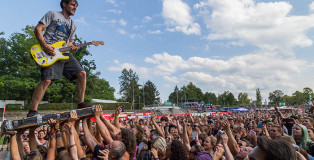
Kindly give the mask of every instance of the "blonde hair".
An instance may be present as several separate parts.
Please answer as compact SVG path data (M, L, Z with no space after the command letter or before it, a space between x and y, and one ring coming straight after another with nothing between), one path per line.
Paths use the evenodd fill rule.
M159 136L160 137L155 138L152 142L152 147L158 149L162 152L165 152L166 150L167 145L165 139L164 138Z

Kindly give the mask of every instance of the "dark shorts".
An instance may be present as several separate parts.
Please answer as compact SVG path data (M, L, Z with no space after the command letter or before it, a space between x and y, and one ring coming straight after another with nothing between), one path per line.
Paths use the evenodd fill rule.
M46 68L41 68L41 80L57 80L62 78L62 74L63 75L68 79L71 81L76 79L77 78L76 74L79 72L84 70L79 62L75 59L71 53L66 53L63 55L68 56L69 56L69 59L65 61L58 61L51 66Z
M106 149L102 146L98 145L97 144L94 148L93 157L97 159L99 159L99 157L97 156L102 155L99 151L102 150Z

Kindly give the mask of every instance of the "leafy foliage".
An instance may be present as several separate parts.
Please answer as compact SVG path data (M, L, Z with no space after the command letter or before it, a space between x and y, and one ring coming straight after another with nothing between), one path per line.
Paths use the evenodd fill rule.
M139 86L138 81L139 79L137 74L131 69L128 70L124 68L122 71L122 75L119 78L120 90L119 92L122 96L122 100L132 103L133 101L135 102L137 97L139 97Z
M145 98L145 104L149 104L148 105L152 104L156 104L160 103L159 91L158 91L156 86L155 85L155 84L150 81L147 81L144 86L144 93L146 95L142 98Z

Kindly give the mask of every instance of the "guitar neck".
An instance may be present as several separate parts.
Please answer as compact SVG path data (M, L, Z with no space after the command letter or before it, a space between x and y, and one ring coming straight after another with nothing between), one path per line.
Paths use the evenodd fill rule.
M85 43L77 45L78 48L84 47L92 44L92 42L88 42L86 43ZM71 49L71 47L66 47L58 49L61 51L59 52L64 52L72 50Z

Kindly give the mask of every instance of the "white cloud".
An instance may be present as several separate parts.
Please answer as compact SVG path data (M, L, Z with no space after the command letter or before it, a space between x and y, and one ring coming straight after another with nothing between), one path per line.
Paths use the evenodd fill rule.
M115 0L106 0L106 2L114 4L116 3Z
M80 17L74 21L77 23L81 23L87 25L88 25L88 24L85 19L84 17Z
M153 18L149 16L145 16L143 20L145 22L151 21L152 19Z
M169 76L165 75L164 77L163 75L163 79L168 82L177 83L179 83L179 81L177 77L173 76Z
M116 64L119 64L120 63L119 60L115 59L117 60L114 60L115 65Z
M108 67L108 70L111 71L121 72L124 68L127 69L131 69L135 72L142 78L150 78L149 73L149 69L144 67L139 67L134 64L128 63L124 63L117 66L114 66Z
M123 19L120 19L119 22L121 26L126 26L127 25L127 21Z
M109 23L113 25L117 23L117 20L109 20L105 17L102 17L102 20L99 22L105 23Z
M268 89L268 90L280 88L295 88L298 86L292 81L292 77L302 74L302 69L309 65L306 61L298 60L292 55L287 57L287 52L284 56L279 52L273 52L261 51L259 52L234 57L227 60L223 60L199 57L192 57L186 60L184 60L181 56L175 55L171 55L167 53L155 54L151 57L145 59L145 62L153 64L153 70L155 74L163 76L166 81L175 83L180 82L188 83L190 81L194 82L202 88L215 88L216 90L220 89L237 90L245 91L254 90L257 88Z
M147 31L149 34L161 34L162 32L160 30L150 31L151 30Z
M136 29L140 29L144 27L143 25L134 25L133 28Z
M106 10L106 12L117 14L121 14L123 12L121 10L109 9L111 10Z
M276 49L283 48L290 49L296 46L304 47L311 46L314 42L306 35L306 31L314 27L314 15L304 16L292 16L288 14L292 10L292 6L286 2L271 2L267 3L263 2L255 2L251 0L211 0L194 5L194 8L199 9L202 16L207 27L211 32L207 38L210 40L237 40L241 41L240 46L244 42L265 49ZM233 42L234 44L238 43Z
M313 2L309 5L310 11L312 11L313 13L314 9L314 2Z
M126 31L122 29L118 29L117 31L121 34L123 35L127 35L127 32Z
M188 35L193 34L200 35L201 31L200 25L197 23L193 22L193 18L191 15L190 7L185 3L180 0L163 0L163 4L162 15L165 20L168 27L167 30L172 32L177 31L183 32L183 33Z

